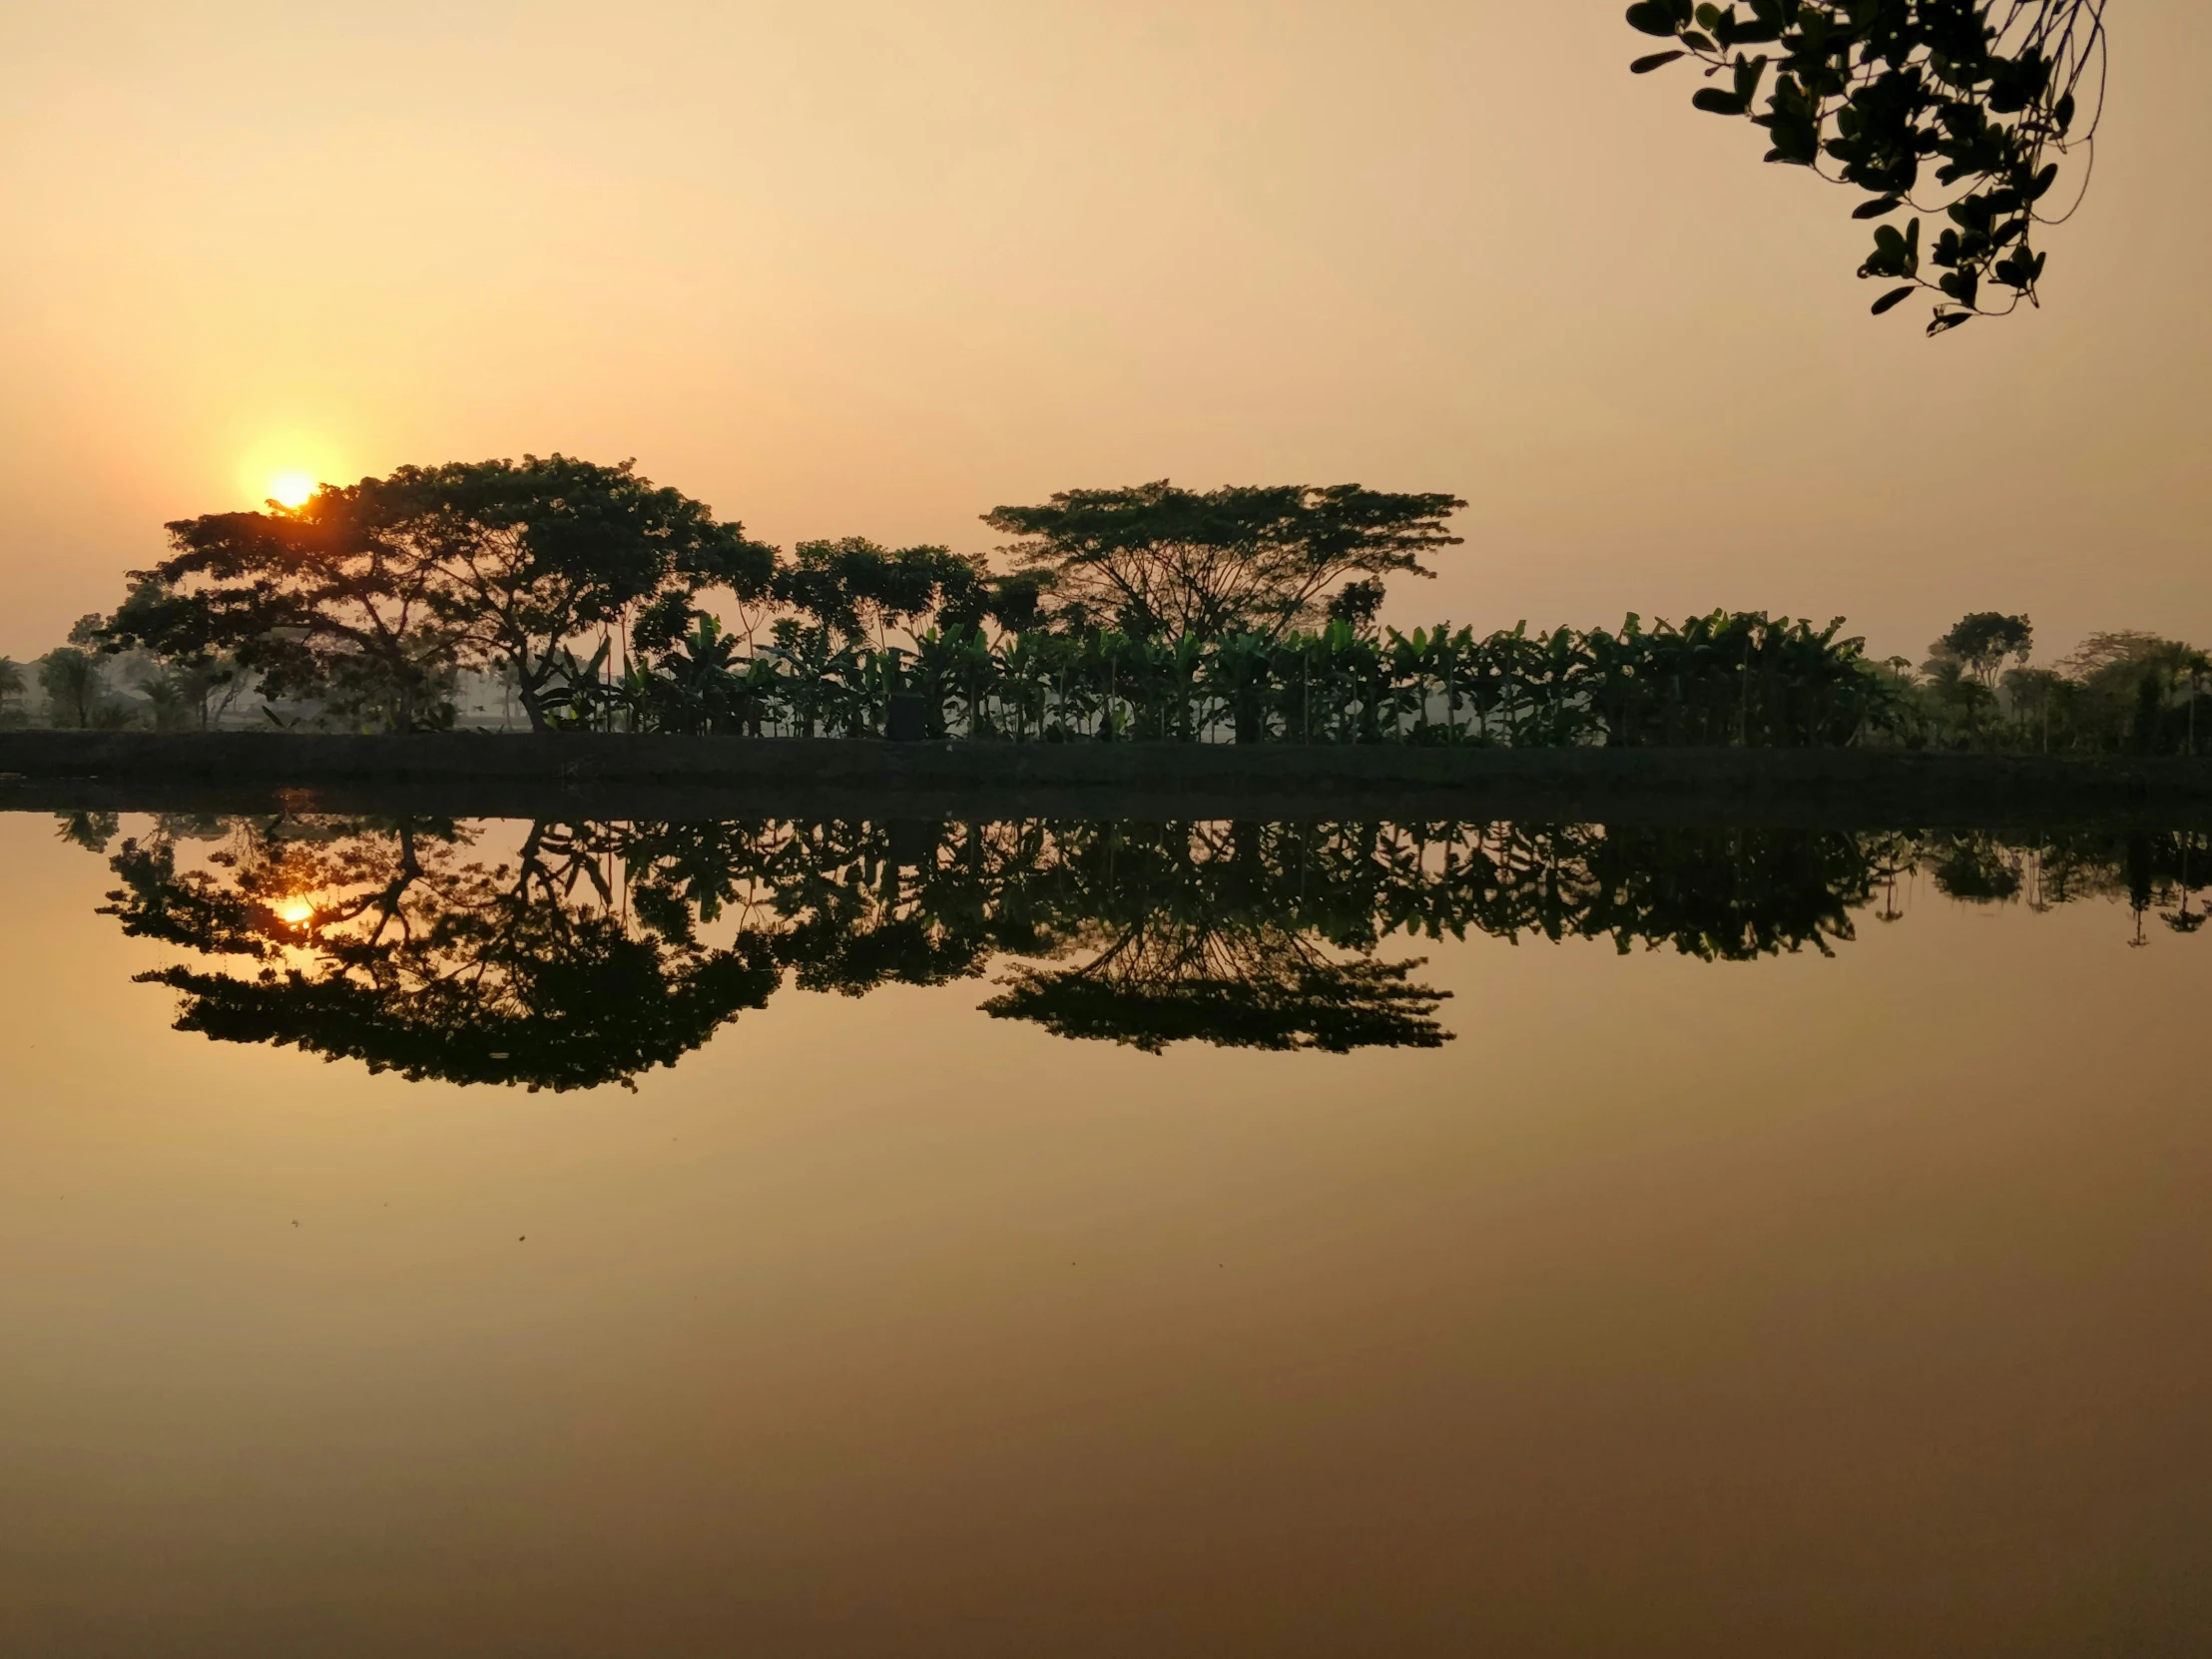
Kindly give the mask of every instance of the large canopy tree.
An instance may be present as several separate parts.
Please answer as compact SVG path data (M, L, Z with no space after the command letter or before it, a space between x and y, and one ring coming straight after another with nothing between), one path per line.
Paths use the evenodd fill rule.
M403 469L390 480L418 498L435 528L434 553L441 575L435 601L469 657L511 665L520 699L536 728L547 724L540 698L564 641L617 621L637 607L714 587L728 588L749 602L763 595L775 570L775 550L745 538L741 525L717 522L711 509L671 488L658 488L635 474L632 462L604 466L556 455L423 469Z
M1048 577L1057 603L1140 639L1219 639L1244 632L1272 638L1317 617L1334 587L1352 577L1379 579L1400 572L1433 577L1421 555L1461 542L1445 528L1450 515L1466 503L1448 494L1396 494L1347 486L1238 486L1197 493L1163 480L1134 487L1063 492L1038 506L1001 506L983 518L990 527L1019 539L1005 549L1024 570Z
M165 659L194 660L228 652L262 677L262 690L272 698L325 698L334 709L409 730L430 715L439 683L456 659L457 635L431 600L439 572L425 553L407 506L378 479L351 487L325 486L299 508L205 515L167 525L174 554L150 569L131 572L133 591L106 627L110 649L141 648Z
M1973 318L2036 303L2046 257L2032 248L2034 229L2070 216L2071 203L2053 212L2061 161L2091 149L2102 104L2105 55L2104 0L1747 0L1726 6L1679 0L1639 0L1626 11L1631 26L1674 43L1631 64L1639 75L1687 58L1705 64L1708 84L1691 100L1700 111L1748 119L1768 132L1767 162L1800 166L1866 194L1853 217L1886 222L1910 212L1907 224L1881 223L1859 276L1891 283L1872 306L1878 316L1924 290L1937 299L1928 332L1940 334ZM1938 235L1923 239L1923 216L1946 220Z
M325 485L298 508L209 515L169 524L174 556L133 576L135 590L106 630L111 646L140 646L171 658L226 650L262 675L272 695L330 698L340 708L377 712L402 731L418 725L442 675L457 665L508 667L534 728L548 725L543 695L566 642L595 629L611 628L633 609L719 585L749 596L764 590L774 570L774 551L746 539L740 525L719 523L706 505L638 477L631 462L611 467L557 455L402 469L348 486Z

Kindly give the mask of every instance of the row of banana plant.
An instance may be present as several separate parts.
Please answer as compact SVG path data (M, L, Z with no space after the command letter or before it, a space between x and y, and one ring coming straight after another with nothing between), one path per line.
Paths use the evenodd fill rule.
M881 736L893 728L894 701L905 698L923 736L1026 741L1124 741L1460 744L1509 746L1674 745L1842 746L1891 731L1895 693L1841 626L1719 610L1678 625L1629 617L1619 630L1501 631L1478 637L1469 627L1372 631L1339 619L1318 632L1146 641L1107 630L989 633L980 628L927 629L898 644L854 641L783 618L766 641L748 642L703 613L669 649L613 668L608 644L589 660L572 657L545 702L560 722L599 729L768 736Z

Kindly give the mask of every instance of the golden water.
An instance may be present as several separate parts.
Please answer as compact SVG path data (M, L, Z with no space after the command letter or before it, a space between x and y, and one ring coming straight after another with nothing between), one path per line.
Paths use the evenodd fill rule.
M2212 941L2158 930L2141 950L2124 905L1968 906L1911 884L1899 919L1836 949L1730 964L1543 941L1421 944L1452 1043L1345 1056L1075 1042L975 1012L989 979L844 997L787 989L633 1092L462 1088L171 1031L176 995L130 976L178 956L94 913L115 877L43 817L0 817L0 1653L47 1656L551 1655L2151 1655L2212 1646Z

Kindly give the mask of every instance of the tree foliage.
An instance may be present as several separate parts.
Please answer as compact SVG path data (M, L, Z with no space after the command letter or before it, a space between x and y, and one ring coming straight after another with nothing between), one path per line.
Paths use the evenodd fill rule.
M259 675L271 696L323 698L336 711L403 731L450 722L446 692L456 666L506 666L534 727L549 725L546 689L563 671L567 643L587 631L620 625L629 611L719 585L744 593L765 589L775 557L693 500L638 477L630 463L612 467L556 456L409 468L347 486L324 485L298 508L207 515L170 524L173 557L132 575L133 591L104 634L111 648L139 647L170 659L197 663L227 652Z
M1066 491L1037 506L1001 506L984 517L990 527L1017 539L1006 549L1020 569L1048 575L1057 604L1079 608L1084 619L1139 640L1221 639L1244 632L1272 639L1317 616L1333 585L1353 577L1380 578L1398 573L1432 576L1421 557L1461 541L1445 527L1463 501L1449 495L1381 493L1358 486L1239 486L1198 493L1161 481L1134 487Z
M885 648L892 630L908 632L923 618L938 615L957 624L979 621L985 608L986 577L979 560L955 554L942 546L918 546L892 551L861 537L798 543L792 561L778 566L770 587L775 600L846 645Z
M1769 162L1804 167L1865 194L1856 219L1907 223L1879 223L1859 276L1891 283L1873 305L1878 316L1921 291L1936 296L1930 334L2038 300L2046 256L2034 249L2036 227L2060 221L2072 211L2052 212L2063 160L2092 146L2103 96L2103 0L1752 0L1726 5L1679 0L1638 0L1626 13L1632 27L1676 44L1630 65L1640 74L1686 59L1705 64L1708 82L1691 100L1700 111L1747 119L1766 130ZM1924 237L1923 224L1940 218L1940 230Z
M92 727L104 690L98 656L75 646L55 648L39 660L40 683L47 700L50 723L61 728L87 729Z
M1993 685L2007 658L2024 668L2033 647L2033 629L2027 616L1990 612L1968 613L1932 647L1932 655L1953 657L1986 686Z
M2212 718L2198 711L2212 673L2212 657L2188 643L2140 631L2098 632L2053 667L2028 667L2033 632L2026 617L1980 611L1968 615L1930 647L1930 657L1916 677L1902 658L1890 664L1888 740L1916 747L2013 749L2094 754L2201 754L2212 745Z

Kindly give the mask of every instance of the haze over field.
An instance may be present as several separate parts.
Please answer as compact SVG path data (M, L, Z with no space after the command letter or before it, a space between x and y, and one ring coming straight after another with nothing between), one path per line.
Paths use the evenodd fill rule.
M1590 622L1727 605L1852 616L1881 652L1914 652L1967 609L2027 611L2048 657L2095 628L2212 635L2205 475L2212 337L2199 290L2212 240L2196 214L2212 152L2200 111L2212 21L2183 0L2132 0L2115 10L2111 99L2086 212L2050 235L2046 310L1928 343L1907 315L1870 320L1848 200L1787 169L1762 169L1744 126L1694 114L1679 80L1630 80L1619 3L1086 4L1048 8L970 0L920 7L424 5L12 8L0 17L0 652L29 657L120 596L119 569L151 560L166 518L256 503L292 472L342 480L403 463L556 449L639 465L775 542L847 534L988 548L978 512L1076 485L1348 480L1471 499L1439 581L1398 585L1391 620Z

